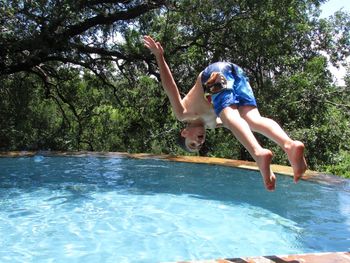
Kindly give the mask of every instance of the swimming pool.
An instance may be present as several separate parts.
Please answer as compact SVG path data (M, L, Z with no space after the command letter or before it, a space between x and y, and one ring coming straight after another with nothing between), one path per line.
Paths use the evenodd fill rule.
M263 255L339 251L348 251L350 247L350 196L348 183L333 185L302 181L295 186L290 177L278 175L277 190L271 193L264 190L260 174L254 171L219 166L150 160L140 160L127 158L69 157L50 157L37 156L21 158L0 158L0 262L159 262Z

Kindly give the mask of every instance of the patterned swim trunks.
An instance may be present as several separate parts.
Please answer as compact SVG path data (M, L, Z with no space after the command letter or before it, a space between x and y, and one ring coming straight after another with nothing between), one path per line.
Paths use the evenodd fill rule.
M201 81L206 95L210 95L212 103L216 114L218 117L223 109L232 105L243 106L257 106L255 98L252 89L246 76L243 70L238 66L232 63L224 62L217 62L206 67L202 73L201 77ZM214 75L211 74L217 74L218 72L221 76L222 81L210 85L206 82Z

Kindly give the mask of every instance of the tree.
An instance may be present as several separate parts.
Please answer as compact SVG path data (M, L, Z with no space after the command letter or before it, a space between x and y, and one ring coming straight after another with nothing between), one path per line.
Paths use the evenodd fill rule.
M12 1L6 0L0 2L1 21L0 34L0 76L21 72L28 72L38 75L47 85L50 81L49 77L55 77L57 63L52 66L53 62L75 65L87 68L103 79L107 73L104 66L112 61L125 60L133 60L140 58L140 54L127 53L122 51L118 39L118 33L131 26L134 20L140 16L155 9L160 9L166 2L162 0L148 1L129 0L117 1L104 0L82 1Z
M174 136L181 125L174 119L168 100L161 87L155 61L143 46L141 40L143 35L150 34L163 43L168 61L180 90L184 94L191 88L198 73L210 63L219 60L233 61L243 67L248 74L262 113L275 119L295 138L307 143L307 156L311 169L334 166L339 158L338 153L348 150L347 134L349 106L348 87L340 88L333 85L324 53L330 54L330 62L337 66L349 53L349 15L341 11L329 20L318 18L323 0L283 1L272 0L256 1L191 0L171 1L111 1L107 0L75 1L2 1L0 6L1 18L5 23L0 23L0 113L0 136L3 149L56 149L146 152L184 154L175 145ZM232 135L224 129L209 132L206 149L200 154L242 159L249 159L248 155L237 141L222 139ZM274 150L276 163L288 163L283 154L263 137L258 137L261 143Z

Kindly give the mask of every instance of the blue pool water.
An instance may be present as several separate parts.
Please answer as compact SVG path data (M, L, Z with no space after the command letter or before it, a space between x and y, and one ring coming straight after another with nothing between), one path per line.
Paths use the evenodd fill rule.
M258 172L218 166L170 162L158 160L141 160L122 158L106 158L48 157L36 156L29 158L0 158L0 262L146 262L160 262L249 256L350 250L350 196L348 183L336 186L302 181L295 186L290 177L278 176L277 190L273 193L265 191Z

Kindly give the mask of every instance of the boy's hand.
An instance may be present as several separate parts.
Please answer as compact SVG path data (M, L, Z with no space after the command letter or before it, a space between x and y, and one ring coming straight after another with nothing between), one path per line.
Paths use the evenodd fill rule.
M163 56L164 53L163 48L159 42L155 42L155 40L150 36L144 36L144 39L143 37L145 47L146 47L157 57Z

